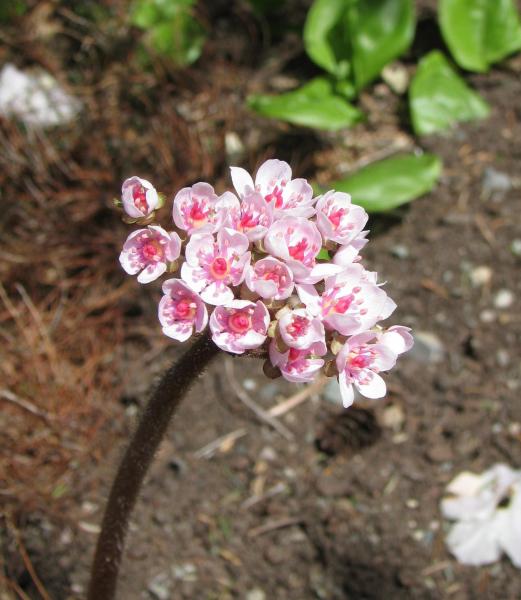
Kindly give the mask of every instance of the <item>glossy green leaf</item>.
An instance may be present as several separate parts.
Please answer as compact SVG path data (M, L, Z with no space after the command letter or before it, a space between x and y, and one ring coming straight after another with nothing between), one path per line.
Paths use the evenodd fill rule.
M443 36L456 62L462 67L471 71L484 72L488 70L489 66L521 48L521 23L515 0L440 0L439 9L440 24Z
M412 42L415 28L415 20L413 4L412 0L361 0L349 9L349 22L352 40L352 59L354 74L354 81L357 89L360 90L378 76L385 65L405 52Z
M411 201L432 189L441 174L441 161L437 156L431 154L417 155L399 155L370 164L347 178L332 183L329 188L351 194L354 203L361 205L369 212L384 212Z
M378 76L384 66L401 54L409 47L414 35L414 13L412 0L315 0L308 14L304 29L304 42L307 53L314 62L339 79L350 79L356 90L360 90Z
M488 105L478 94L468 87L464 81L454 70L441 52L433 51L422 59L411 83L409 94L410 111L414 129L417 134L427 134L450 128L455 122L484 118L488 115L490 110Z
M305 24L303 35L306 52L315 63L339 79L346 78L350 73L351 51L347 25L347 10L348 0L315 0L308 13Z
M362 120L364 114L335 92L334 85L325 78L317 78L296 90L279 95L253 95L248 98L248 105L256 112L263 116L286 121L293 124L327 130L336 130L348 127Z

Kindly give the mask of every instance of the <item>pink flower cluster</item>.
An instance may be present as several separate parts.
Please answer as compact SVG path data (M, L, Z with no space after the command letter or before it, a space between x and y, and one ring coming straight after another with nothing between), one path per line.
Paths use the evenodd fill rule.
M344 406L352 405L355 388L367 398L380 398L386 394L386 385L379 373L393 368L398 356L413 345L408 327L396 326L384 329L377 324L391 315L396 306L377 281L376 273L365 270L360 261L359 252L367 242L365 227L368 217L364 209L352 203L349 194L332 191L316 198L306 179L292 179L291 167L281 160L267 160L257 172L254 180L243 168L231 167L231 176L235 191L218 195L209 183L198 183L180 190L173 199L173 232L156 225L149 225L132 233L123 246L119 261L127 273L137 276L139 283L149 283L167 272L176 276L163 282L163 297L159 304L159 319L165 335L182 342L209 326L214 343L224 351L239 354L262 348L269 357L269 372L293 382L311 382L320 370L338 377ZM123 183L122 208L135 223L151 223L160 204L157 192L148 181L133 176Z

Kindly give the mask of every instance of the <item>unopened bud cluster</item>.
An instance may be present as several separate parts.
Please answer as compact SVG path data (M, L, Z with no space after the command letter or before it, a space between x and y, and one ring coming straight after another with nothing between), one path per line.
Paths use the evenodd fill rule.
M235 191L217 195L211 185L202 182L180 190L173 199L171 232L154 223L155 211L162 205L162 198L148 181L135 177L125 180L122 190L122 204L127 221L147 226L135 231L127 238L119 260L127 273L135 275L140 283L148 283L167 273L174 276L163 282L163 296L159 304L159 318L164 334L180 342L210 326L213 342L223 350L237 355L264 348L269 357L265 369L266 375L283 377L292 382L311 382L322 369L329 376L338 376L344 405L349 406L354 400L353 384L368 399L385 396L386 386L379 373L393 368L399 354L409 349L413 342L408 328L399 325L384 329L377 324L391 315L396 306L378 283L376 273L365 270L360 261L359 252L367 242L365 227L368 218L364 209L352 203L348 194L332 190L316 198L306 179L292 179L291 167L281 160L267 160L258 170L254 180L243 168L231 167L231 176Z

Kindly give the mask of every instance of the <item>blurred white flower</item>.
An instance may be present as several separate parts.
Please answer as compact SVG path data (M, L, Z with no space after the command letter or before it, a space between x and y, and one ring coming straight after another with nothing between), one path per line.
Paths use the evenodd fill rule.
M74 119L82 107L80 101L66 92L50 74L42 70L22 71L12 64L7 62L0 73L0 115L7 117L15 117L21 120L27 127L49 127L67 123Z
M446 539L447 546L460 563L470 565L484 565L498 561L504 551L516 567L521 568L521 470L514 470L503 464L497 464L480 475L467 472L460 473L447 487L447 491L450 495L441 501L441 511L446 518L457 521L452 527Z

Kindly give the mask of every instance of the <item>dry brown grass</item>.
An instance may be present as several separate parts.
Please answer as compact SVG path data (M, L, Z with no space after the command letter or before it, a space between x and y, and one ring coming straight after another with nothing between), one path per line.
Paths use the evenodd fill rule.
M183 88L178 87L179 76L160 69L148 74L132 64L132 49L125 41L129 34L121 19L122 4L113 11L113 22L94 24L55 4L35 2L32 10L14 27L2 29L2 38L7 41L0 58L21 65L39 63L52 71L61 81L80 80L73 90L86 105L80 119L71 125L47 132L26 131L18 124L0 119L0 440L0 502L22 511L37 507L52 511L61 499L68 497L83 467L103 455L99 432L105 426L117 431L117 400L121 392L121 349L127 337L135 334L125 317L125 308L139 292L135 282L124 277L117 261L120 246L128 232L111 206L124 177L137 173L151 179L168 195L187 182L216 175L223 137L218 127L211 133L198 117L195 122L178 110L178 103L191 98L202 107L210 105L211 98L198 92L195 78L187 78ZM213 143L204 145L201 140L211 134ZM29 40L28 29L36 33ZM102 27L112 28L110 35Z

